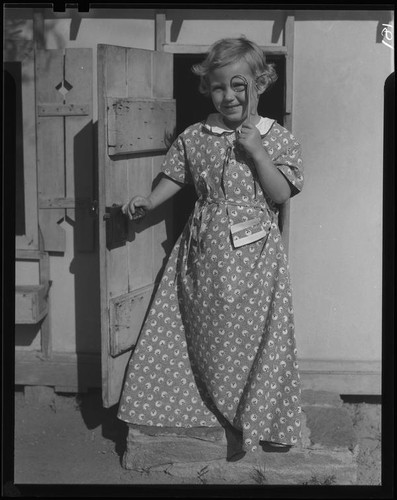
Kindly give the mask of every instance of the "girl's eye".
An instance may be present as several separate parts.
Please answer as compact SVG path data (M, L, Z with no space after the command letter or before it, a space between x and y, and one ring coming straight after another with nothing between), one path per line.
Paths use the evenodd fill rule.
M235 92L239 93L244 91L246 87L243 83L235 83L237 84L232 84L232 90Z

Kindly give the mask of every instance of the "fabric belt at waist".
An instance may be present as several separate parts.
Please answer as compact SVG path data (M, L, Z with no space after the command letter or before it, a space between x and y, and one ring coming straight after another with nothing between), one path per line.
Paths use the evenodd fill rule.
M216 206L225 205L227 209L228 206L253 208L263 210L270 219L272 223L275 222L276 214L270 210L266 203L258 201L257 202L253 201L231 200L224 198L215 199L207 197L208 198L200 198L196 201L193 214L192 213L189 230L189 236L187 250L187 257L189 254L193 235L195 232L195 239L198 243L201 234L206 228L205 220L209 209L214 205ZM230 220L229 212L228 215Z

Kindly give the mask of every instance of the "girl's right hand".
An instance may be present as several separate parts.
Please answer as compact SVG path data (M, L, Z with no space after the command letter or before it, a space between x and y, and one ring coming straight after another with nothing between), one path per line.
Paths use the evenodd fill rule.
M153 209L153 204L149 198L143 197L138 195L133 197L129 202L122 206L121 210L123 214L127 215L131 221L132 220L137 217L135 216L137 208L142 208L145 212Z

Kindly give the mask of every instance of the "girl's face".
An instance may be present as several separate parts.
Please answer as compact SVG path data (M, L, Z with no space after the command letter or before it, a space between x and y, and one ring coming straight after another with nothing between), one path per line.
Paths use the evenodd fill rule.
M249 65L243 60L237 62L214 70L209 73L208 77L210 93L214 106L220 113L226 126L234 130L241 125L246 118L248 113L247 106L247 89L242 86L241 91L237 91L231 87L231 78L237 75L243 75L248 82L253 82L253 77ZM251 120L254 125L260 120L257 114L257 110L259 95L262 92L255 89L255 85L251 83Z

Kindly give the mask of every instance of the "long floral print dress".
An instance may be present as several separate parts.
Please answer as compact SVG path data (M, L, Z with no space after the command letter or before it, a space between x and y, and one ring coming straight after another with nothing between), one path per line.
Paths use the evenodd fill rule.
M235 132L226 128L219 115L214 113L205 121L190 126L178 137L169 150L163 164L163 173L179 183L194 183L198 196L194 211L174 247L128 366L117 417L128 423L150 426L184 427L219 426L220 417L242 432L244 451L255 451L262 440L293 445L298 443L301 431L300 380L296 358L293 312L288 264L278 225L278 209L262 190L254 166L236 144ZM262 141L274 164L288 180L294 196L303 187L303 172L300 146L292 134L273 120L261 117L257 127L261 133Z

